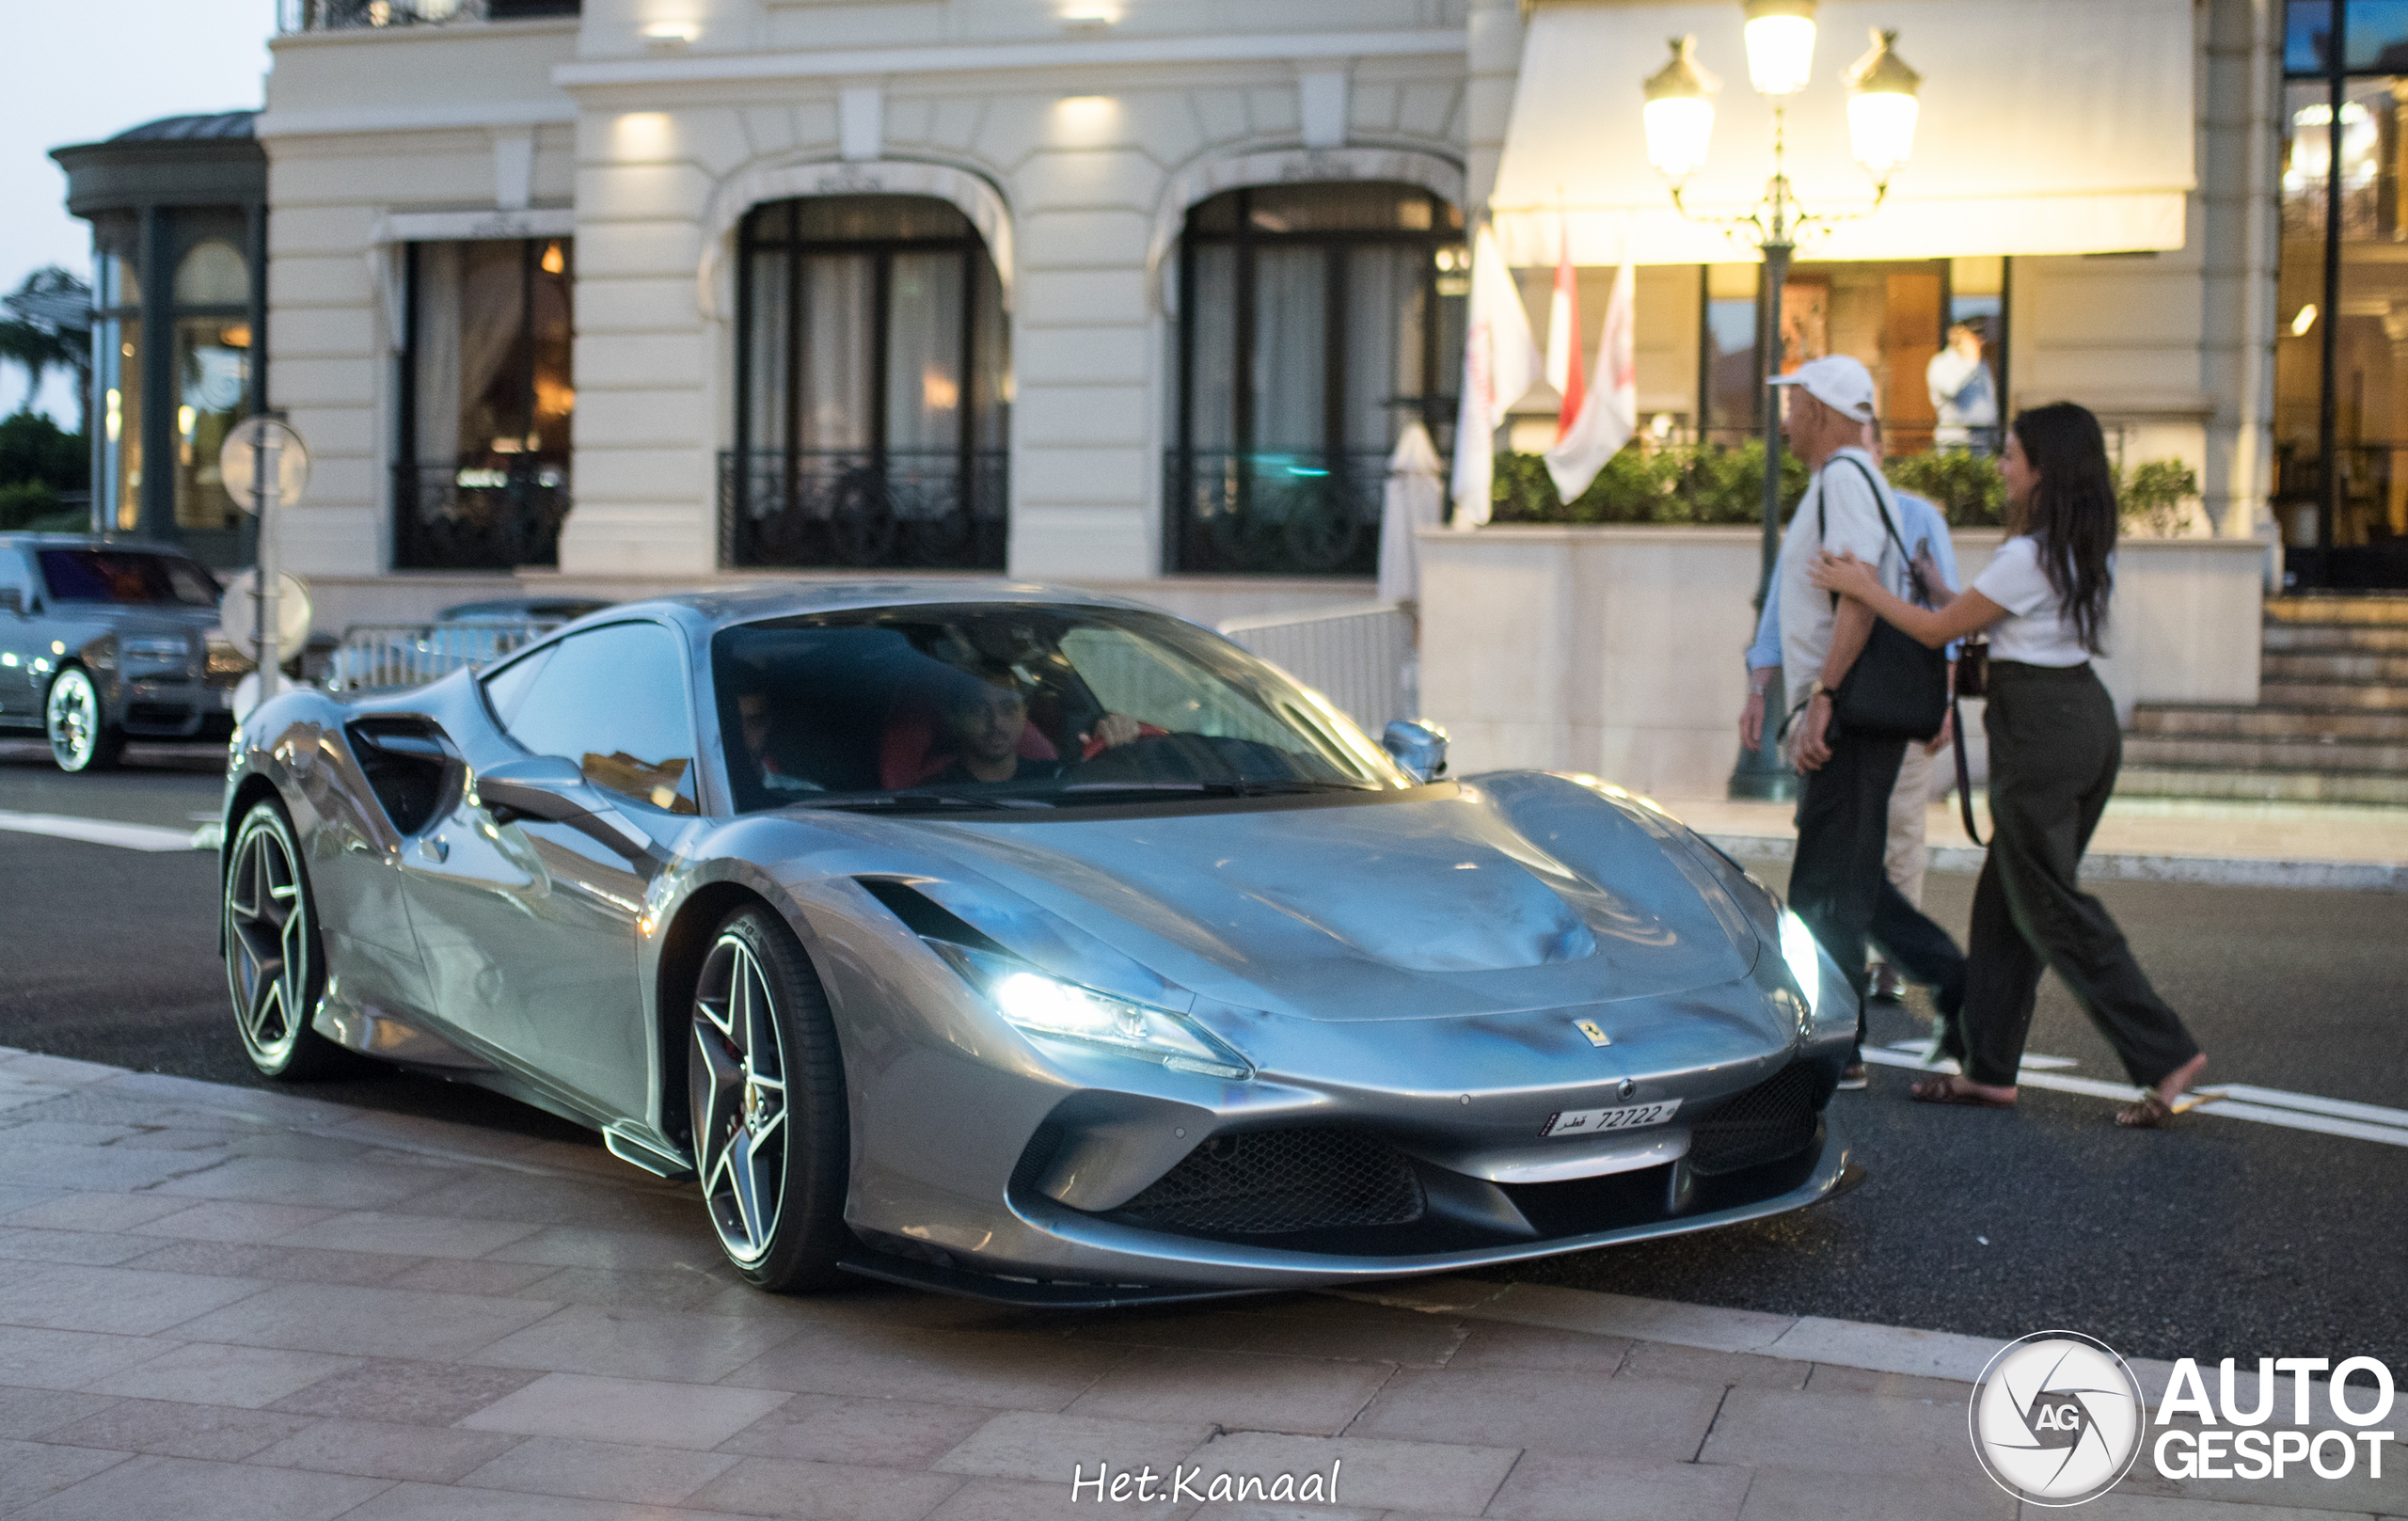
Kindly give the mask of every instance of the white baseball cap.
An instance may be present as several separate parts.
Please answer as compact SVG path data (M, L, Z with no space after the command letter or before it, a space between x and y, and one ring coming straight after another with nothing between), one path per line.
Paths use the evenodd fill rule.
M1846 416L1860 421L1873 421L1877 416L1876 390L1872 375L1860 360L1845 355L1832 355L1806 362L1796 371L1773 378L1772 385L1798 385L1813 397Z

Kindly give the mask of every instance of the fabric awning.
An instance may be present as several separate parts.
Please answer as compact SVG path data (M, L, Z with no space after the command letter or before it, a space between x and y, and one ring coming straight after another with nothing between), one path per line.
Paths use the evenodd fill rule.
M2182 246L2186 193L2194 187L2194 6L2189 0L1828 0L1820 7L1813 84L1787 103L1788 171L1809 210L1848 212L1870 205L1871 182L1849 156L1843 71L1867 49L1872 26L1897 29L1896 54L1923 74L1915 150L1877 216L1844 223L1800 243L1799 259L1851 260L2126 252ZM1684 191L1692 213L1734 214L1751 208L1770 173L1770 105L1748 87L1740 6L1733 0L1688 3L1540 5L1530 17L1513 114L1491 208L1506 260L1513 265L1553 264L1566 225L1576 263L1618 263L1624 248L1641 264L1753 261L1753 245L1679 215L1645 152L1642 82L1670 57L1667 39L1695 33L1699 62L1721 79L1710 160Z

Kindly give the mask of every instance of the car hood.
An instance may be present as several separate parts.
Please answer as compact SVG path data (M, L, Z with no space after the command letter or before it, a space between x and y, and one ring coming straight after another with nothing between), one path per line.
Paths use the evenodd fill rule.
M1748 917L1678 824L1561 777L1517 773L1371 799L1319 798L1281 805L1114 817L912 821L925 842L973 872L1206 999L1319 1020L1397 1019L1548 1007L1673 993L1747 976L1758 949ZM943 901L978 925L977 891L958 878ZM1007 909L992 920L1006 944L1013 943Z

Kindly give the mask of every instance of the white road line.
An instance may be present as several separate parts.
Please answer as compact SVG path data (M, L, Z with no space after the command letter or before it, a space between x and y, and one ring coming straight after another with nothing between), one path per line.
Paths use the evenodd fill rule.
M2205 1100L2191 1112L2408 1148L2408 1111L2235 1084L2206 1085L2200 1091ZM2136 1086L2034 1069L2035 1057L2026 1055L2017 1085L2126 1102L2139 1097ZM1900 1042L1907 1050L1866 1048L1861 1054L1868 1063L1941 1073L1956 1073L1957 1064L1947 1059L1931 1066L1914 1053L1928 1050L1928 1041ZM2070 1058L2036 1058L2056 1065L2074 1065Z
M2020 1057L2020 1070L2044 1070L2072 1067L2078 1065L2075 1059L2027 1053ZM1889 1050L1906 1053L1916 1057L1919 1063L1927 1063L1936 1044L1931 1038L1893 1042Z
M214 840L203 847L198 837L199 832L55 815L20 813L0 810L0 830L82 841L157 853L216 848Z

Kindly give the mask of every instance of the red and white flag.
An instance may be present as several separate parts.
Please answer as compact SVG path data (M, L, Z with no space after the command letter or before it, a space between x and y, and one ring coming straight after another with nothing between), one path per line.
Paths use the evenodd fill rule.
M1543 362L1517 288L1490 228L1482 225L1474 241L1464 373L1450 490L1456 528L1471 528L1486 523L1491 515L1495 432L1505 420L1508 409L1528 391L1543 371Z
M1635 280L1633 267L1625 259L1618 273L1605 320L1598 355L1585 401L1573 423L1543 457L1563 500L1572 501L1587 489L1606 464L1637 432L1635 342Z
M1563 230L1549 311L1545 378L1561 398L1555 443L1560 445L1577 419L1583 406L1583 354L1576 271L1569 255L1568 228Z

